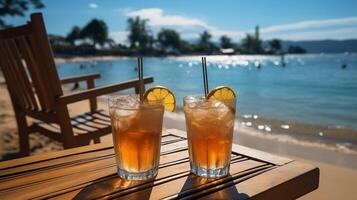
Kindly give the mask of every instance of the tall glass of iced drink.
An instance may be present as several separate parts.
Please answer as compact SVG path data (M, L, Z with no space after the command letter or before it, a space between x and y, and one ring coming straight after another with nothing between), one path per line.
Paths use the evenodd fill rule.
M236 102L235 98L223 100L208 99L204 96L186 96L184 99L184 110L186 121L191 171L197 175L207 177L217 177L227 175L229 172L233 135L234 122L235 118Z
M109 108L112 124L113 140L118 171L118 175L124 179L143 180L156 176L158 170L160 154L161 138L164 109L164 107L161 101L141 102L138 95L132 94L130 95L120 95L109 97Z

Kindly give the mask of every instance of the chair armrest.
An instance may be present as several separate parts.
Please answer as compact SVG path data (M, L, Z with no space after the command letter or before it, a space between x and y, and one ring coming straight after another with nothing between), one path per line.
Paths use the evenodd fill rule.
M84 81L96 79L100 78L100 74L98 73L92 73L94 74L89 74L77 76L75 76L64 78L60 80L62 84L73 83L81 81Z
M68 104L80 101L99 96L112 93L114 92L139 86L139 80L135 79L136 80L131 80L123 82L116 84L89 89L82 91L65 95L59 96L57 100L59 104ZM145 77L144 80L144 84L151 83L153 82L153 77Z

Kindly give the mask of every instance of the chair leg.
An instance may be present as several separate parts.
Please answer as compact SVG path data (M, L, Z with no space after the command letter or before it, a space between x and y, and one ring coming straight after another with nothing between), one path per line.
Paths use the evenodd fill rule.
M21 110L15 109L16 122L17 122L19 138L20 151L20 155L23 156L28 156L30 153L29 134L27 123L26 116Z
M67 107L68 106L60 106L58 110L57 108L57 115L60 127L61 128L62 142L65 149L76 147L75 139L71 123L71 121Z
M100 143L100 139L101 138L97 137L93 139L94 144L96 144Z

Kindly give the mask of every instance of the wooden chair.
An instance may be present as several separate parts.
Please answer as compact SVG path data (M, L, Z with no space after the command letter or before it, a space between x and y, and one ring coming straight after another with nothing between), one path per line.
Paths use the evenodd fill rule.
M108 116L97 108L97 104L96 97L121 90L135 88L135 92L139 92L139 80L132 80L107 86L94 88L94 79L99 78L100 74L93 74L68 78L60 80L57 71L41 13L35 13L31 15L31 21L24 25L0 31L0 65L4 75L16 117L19 135L20 147L22 155L28 155L30 150L29 145L29 133L38 132L63 143L64 148L70 148L87 144L92 140L99 143L99 137L111 132L110 120ZM90 104L90 112L77 116L71 118L67 105L81 100L89 100ZM86 81L88 89L74 93L68 94L64 94L60 83L75 83L80 81ZM30 117L40 121L28 125L26 117ZM153 77L145 77L144 82L145 84L153 82Z

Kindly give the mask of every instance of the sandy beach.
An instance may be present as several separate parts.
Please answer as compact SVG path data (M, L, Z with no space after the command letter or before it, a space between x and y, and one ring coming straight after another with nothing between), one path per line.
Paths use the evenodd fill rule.
M346 148L326 142L319 142L318 139L310 141L308 135L301 134L297 137L290 136L278 131L274 131L282 129L287 130L287 126L282 126L286 122L280 122L272 125L271 120L260 118L254 119L254 116L243 116L240 120L236 122L236 127L234 135L234 142L246 146L292 158L310 163L320 168L320 185L319 189L301 198L302 199L341 199L355 199L357 195L355 188L357 184L357 155L353 148ZM4 81L1 75L0 80L0 160L5 160L15 158L18 148L17 129L11 103ZM59 143L38 134L32 134L30 143L32 155L48 152L57 151L63 149ZM165 113L164 128L175 128L185 130L184 117L179 111L175 113ZM75 104L70 105L69 110L72 115L88 110L88 102L80 102ZM343 130L342 132L354 139L355 131L351 130ZM300 129L291 129L295 125L290 123L288 130L289 134L294 134L294 130L299 130L304 131ZM111 142L111 135L101 138L101 142ZM99 108L106 109L106 104L104 100L99 102ZM320 127L325 131L316 130L316 134L322 132L329 135L329 131L324 127ZM57 59L56 62L64 62L69 60L63 59ZM78 59L72 59L69 61L78 61ZM280 125L280 129L274 127ZM114 59L109 57L104 59ZM264 125L269 123L269 127ZM250 125L246 123L251 121ZM70 92L67 88L66 92ZM90 57L89 60L94 60Z
M88 61L101 61L114 60L123 59L127 59L130 57L120 56L85 56L87 57L79 56L76 56L72 57L57 57L55 58L55 62L58 64L68 62Z

